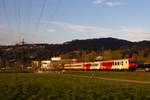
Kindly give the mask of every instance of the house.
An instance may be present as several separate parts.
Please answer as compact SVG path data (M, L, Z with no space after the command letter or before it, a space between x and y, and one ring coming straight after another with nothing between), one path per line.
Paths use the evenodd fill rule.
M51 62L50 60L44 60L42 61L41 62L41 69L48 70L52 69Z
M38 68L40 66L40 62L38 61L32 61L32 68Z
M61 57L52 57L51 60L54 61L61 61Z

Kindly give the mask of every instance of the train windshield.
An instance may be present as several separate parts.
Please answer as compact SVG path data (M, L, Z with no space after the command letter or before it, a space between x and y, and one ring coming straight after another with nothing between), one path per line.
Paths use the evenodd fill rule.
M130 60L129 63L138 63L134 60Z

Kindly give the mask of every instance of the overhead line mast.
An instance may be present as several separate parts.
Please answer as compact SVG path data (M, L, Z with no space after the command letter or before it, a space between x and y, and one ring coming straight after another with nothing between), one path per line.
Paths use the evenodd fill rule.
M22 48L22 70L24 68L26 59L25 56L25 50L24 45L25 47L24 37L21 42Z

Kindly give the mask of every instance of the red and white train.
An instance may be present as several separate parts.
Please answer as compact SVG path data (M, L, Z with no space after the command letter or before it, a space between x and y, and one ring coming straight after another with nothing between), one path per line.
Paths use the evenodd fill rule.
M130 58L128 59L115 60L105 61L89 62L73 63L68 64L64 64L60 65L60 68L63 68L65 70L132 70L136 69L137 65L136 59Z

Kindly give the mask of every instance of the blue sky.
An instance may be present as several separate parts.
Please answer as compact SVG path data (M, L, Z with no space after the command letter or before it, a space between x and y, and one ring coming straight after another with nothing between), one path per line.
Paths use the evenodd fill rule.
M118 38L133 41L150 40L150 20L149 22L150 15L149 10L150 12L150 0L0 0L0 44L14 44L20 42L24 38L26 42L31 43L61 43L72 40L77 39L102 38L111 37Z

